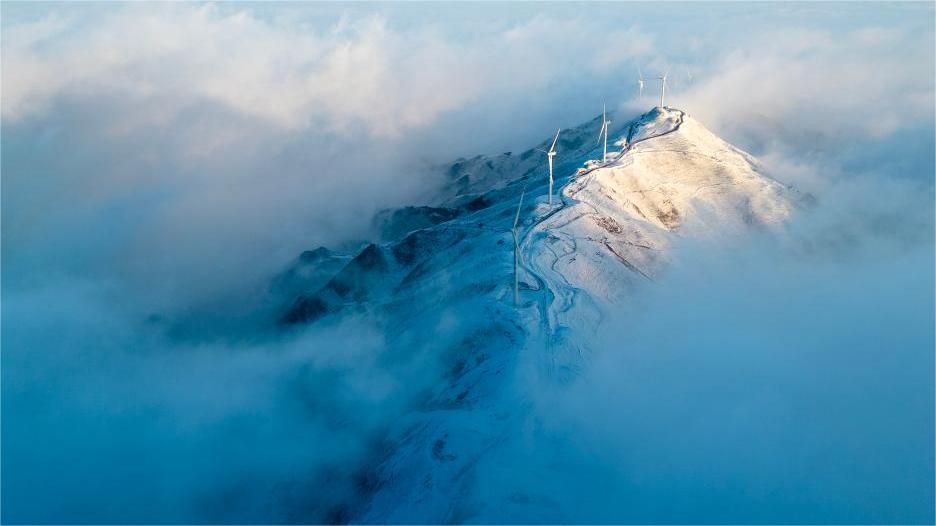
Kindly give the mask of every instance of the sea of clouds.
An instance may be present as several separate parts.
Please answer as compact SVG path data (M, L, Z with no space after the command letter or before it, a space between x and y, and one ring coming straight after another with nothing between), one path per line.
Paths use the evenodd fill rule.
M759 157L770 174L816 196L817 207L791 224L792 240L780 246L754 238L729 246L689 246L672 275L596 336L592 373L557 400L549 388L516 381L542 408L544 458L517 451L516 484L538 484L568 520L626 522L923 522L933 520L933 408L934 29L932 4L864 4L857 5L427 4L5 4L2 23L2 301L3 521L16 522L318 522L353 491L353 474L368 465L373 434L408 410L419 389L439 379L438 369L385 360L389 345L378 320L360 317L286 337L268 329L269 280L305 249L323 245L342 250L373 236L373 213L388 207L429 202L444 180L438 166L460 157L528 148L558 127L593 119L604 100L624 118L649 109L658 89L651 77L669 72L667 104L687 111L719 135ZM648 79L646 100L636 101L638 67ZM562 467L549 482L531 475Z

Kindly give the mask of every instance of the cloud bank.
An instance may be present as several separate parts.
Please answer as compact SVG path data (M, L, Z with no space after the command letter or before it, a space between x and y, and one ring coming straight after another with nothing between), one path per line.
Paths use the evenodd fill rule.
M759 156L771 174L817 196L822 212L793 225L795 263L761 247L737 252L755 263L699 277L679 275L637 314L633 346L623 356L614 345L599 345L594 383L576 387L551 416L547 444L559 439L564 465L611 466L594 471L619 490L644 490L651 498L633 509L637 521L669 508L672 521L712 513L703 500L736 507L719 518L752 520L747 506L779 493L788 506L768 516L782 520L916 520L932 482L893 447L906 438L917 459L933 429L913 426L928 409L917 395L931 368L932 298L919 292L932 291L934 54L933 6L928 4L774 5L481 5L4 4L2 35L3 404L4 520L8 522L310 522L334 520L333 507L354 491L356 468L370 461L375 433L409 407L420 388L439 379L435 363L390 359L381 320L365 318L285 337L262 332L269 278L302 250L321 245L348 249L372 235L371 217L382 208L430 201L444 180L439 165L462 155L526 148L560 126L576 125L598 114L602 100L627 115L653 105L656 84L649 82L647 100L636 101L636 74L669 72L668 103L694 115L714 131ZM868 479L914 490L885 498L908 515L843 510L844 504L873 492ZM768 306L759 318L745 314L763 304L736 288L741 279L778 304L829 323L803 326L803 318ZM599 520L615 514L609 495L587 484L594 506L568 515ZM878 452L891 468L868 459L843 470L818 472L817 455L842 463L867 449ZM882 349L868 343L898 334L881 366L897 383L879 384L869 366ZM813 487L798 495L791 485L804 478L822 479L836 496L823 511ZM654 415L632 403L611 408L594 400L654 398L676 392ZM768 452L786 439L805 441L786 469ZM664 371L656 384L634 372L622 383L600 371ZM763 425L766 452L747 443L741 431ZM702 353L712 365L704 382L679 364L697 363ZM665 500L667 482L686 480L680 503ZM735 485L757 479L751 500L733 500ZM696 260L719 268L727 251L700 252ZM715 429L705 422L723 407L734 424ZM796 400L779 400L766 389L805 391L822 384ZM563 493L571 476L544 490L571 507ZM695 338L655 339L674 324ZM714 314L697 301L714 295L724 302ZM864 414L881 434L861 435L860 416ZM725 473L724 486L713 490L705 473ZM671 302L689 306L678 317L662 316ZM724 391L699 392L712 378L728 385ZM746 379L772 367L777 369L765 384ZM669 428L678 420L697 423L681 432ZM737 455L717 451L723 442L736 447ZM853 385L870 386L866 394L849 392ZM813 363L815 377L797 377ZM632 423L597 427L599 420Z
M733 6L721 7L721 28L707 27L704 7L662 14L646 6L573 8L505 7L481 13L463 6L425 8L264 9L210 4L47 9L11 8L3 33L3 124L7 155L3 160L7 200L4 207L5 242L10 250L30 255L29 268L58 258L44 251L52 246L82 255L82 273L114 265L132 286L155 276L175 289L212 297L240 283L255 284L303 249L320 244L336 245L369 236L369 219L377 209L428 200L442 181L437 165L463 155L529 146L555 125L577 124L595 115L601 99L633 111L650 103L634 101L638 67L650 75L670 71L670 102L693 113L718 133L760 155L774 152L841 163L840 153L856 142L878 144L898 135L905 144L931 129L933 105L932 25L916 19L927 6L856 7L850 18L807 5L752 13ZM771 16L793 27L772 27ZM655 96L655 84L648 81L648 100ZM96 235L74 236L75 227Z
M747 245L730 244L731 259L708 247L681 247L692 253L691 264L682 266L662 285L616 314L593 341L595 351L580 382L560 391L525 381L519 388L539 395L537 439L512 452L527 469L506 485L534 488L561 511L562 521L604 523L696 523L702 520L720 523L927 523L933 519L933 347L933 248L887 254L870 245L852 252L848 266L829 253L805 257L755 240Z

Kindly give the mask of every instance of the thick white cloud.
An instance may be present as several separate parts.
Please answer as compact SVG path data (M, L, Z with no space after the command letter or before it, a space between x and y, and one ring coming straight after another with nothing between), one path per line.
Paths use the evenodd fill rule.
M293 20L261 18L247 10L223 11L212 5L130 6L109 11L94 20L50 14L38 20L11 27L4 34L5 77L2 116L13 123L47 110L57 96L89 97L116 92L140 102L137 111L121 119L114 128L163 124L195 100L204 99L292 130L316 125L343 132L358 122L376 136L396 136L410 129L432 124L443 112L463 107L492 89L533 90L565 74L573 63L584 67L583 74L615 65L650 51L649 38L636 29L613 30L602 36L598 54L588 53L595 43L583 19L559 20L540 16L505 29L481 31L465 42L446 34L444 27L433 24L413 30L392 29L380 14L353 19L344 16L329 28L317 29ZM159 99L159 108L147 105Z
M895 29L872 26L842 31L773 29L756 38L745 48L726 52L715 60L709 74L686 90L680 100L709 126L748 126L752 120L765 119L794 130L810 130L832 138L877 139L888 136L899 130L932 123L934 104L932 33L903 33Z
M797 172L848 177L856 167L872 172L883 162L920 180L931 176L932 159L920 154L934 119L932 5L854 7L845 11L818 6L743 8L736 6L685 6L677 11L639 5L477 7L456 5L328 8L296 5L271 7L234 4L64 4L30 9L25 4L6 8L2 37L3 203L4 246L10 287L57 272L113 281L156 309L226 297L234 290L255 290L299 251L322 244L338 247L367 238L377 209L425 201L443 181L438 166L459 156L530 146L555 126L575 125L597 114L603 99L626 114L644 110L656 99L656 82L648 82L646 100L635 101L637 67L648 77L669 70L668 103L689 111L718 133L766 158L777 177L794 182ZM827 188L821 176L804 182L808 190Z
M27 483L4 488L24 496L22 516L60 522L111 490L111 520L164 516L167 522L203 520L192 510L207 507L216 523L225 504L190 502L193 494L230 495L257 488L237 504L259 507L231 519L270 521L269 510L301 508L323 485L317 470L335 458L355 457L369 446L336 434L326 421L331 411L352 413L363 430L398 416L399 406L438 371L387 369L378 358L384 345L377 325L368 320L291 341L235 342L244 332L208 331L212 324L250 325L271 275L302 250L320 244L349 249L367 236L375 210L426 200L442 181L437 166L456 157L528 147L561 126L575 125L600 113L602 100L621 111L619 122L654 103L657 84L649 82L645 101L635 101L637 67L648 77L669 70L668 103L690 112L719 134L758 154L772 175L819 195L823 215L805 230L812 244L833 249L877 229L872 241L890 253L932 236L933 4L680 4L396 4L391 6L311 4L11 4L3 4L2 59L4 413L35 426L4 425L5 456L10 442L29 454L17 456ZM210 334L194 343L166 336L163 324L181 320ZM604 420L592 405L614 381L598 377L597 389L576 394L567 407L573 415L580 403ZM301 395L288 390L307 373L336 383ZM32 468L47 460L37 441L58 454L53 471ZM87 485L102 470L90 460L114 462L98 487ZM688 288L677 297L710 298L713 288ZM596 443L628 434L585 429ZM294 493L287 502L268 502L285 488ZM613 372L621 365L612 357L596 363ZM31 488L49 487L57 507ZM158 474L137 487L138 472ZM54 439L80 428L79 440ZM240 477L252 478L243 488L230 487ZM187 469L198 481L177 478Z
M586 60L594 45L584 20L538 16L471 32L463 40L436 21L403 27L390 13L332 14L324 19L265 15L237 5L136 4L97 9L57 9L10 23L3 31L3 124L5 137L36 148L8 148L4 161L6 242L42 273L64 246L83 255L63 265L71 270L98 272L144 284L155 278L167 285L164 296L177 297L179 289L209 297L238 284L259 282L303 248L322 243L335 244L367 235L371 215L380 208L411 203L429 196L441 179L427 176L427 166L509 142L523 145L539 138L540 128L523 124L516 110L551 104L568 89L567 72L580 68L607 83L612 65L647 51L648 38L635 28L608 32L611 43L633 38L644 43ZM574 115L567 104L551 108L546 115ZM130 220L114 223L113 208L124 211ZM518 103L505 125L505 104ZM73 233L74 227L90 234L91 242Z

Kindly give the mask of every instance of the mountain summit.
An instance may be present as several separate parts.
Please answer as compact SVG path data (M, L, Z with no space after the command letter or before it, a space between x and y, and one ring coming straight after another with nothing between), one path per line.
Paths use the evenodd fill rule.
M672 260L670 249L679 238L702 237L782 224L804 200L796 191L766 176L753 157L725 142L680 109L658 107L609 131L613 147L604 163L596 141L602 117L559 134L555 171L557 194L549 206L545 150L553 137L519 155L480 156L455 162L447 168L448 184L436 205L404 208L380 215L382 239L349 256L322 250L305 253L279 280L291 298L281 320L286 325L325 323L356 312L379 319L387 339L397 343L388 359L406 369L416 362L442 372L437 376L413 375L420 392L409 418L395 424L382 439L372 465L364 468L356 495L340 512L340 517L357 522L412 522L441 523L514 518L516 522L560 520L555 511L518 488L495 488L483 492L467 491L483 480L471 473L497 473L497 455L506 453L527 426L527 403L503 385L516 375L521 360L557 386L577 379L588 353L586 335L598 327L607 308L626 300L642 282L661 279ZM514 305L512 227L523 192L525 197L519 211L519 302ZM464 502L460 495L488 495L488 502Z
M323 248L304 253L279 281L290 281L284 292L296 298L281 320L288 324L307 323L342 310L401 301L401 294L423 288L428 295L440 274L458 273L459 281L481 287L501 301L509 288L512 256L509 234L522 191L526 195L521 212L524 291L540 291L546 273L584 290L594 289L600 295L620 296L627 288L606 284L653 278L665 268L668 247L676 237L704 237L749 227L781 224L804 199L799 193L765 175L754 157L725 142L681 110L657 107L609 133L617 150L609 152L606 164L591 158L601 153L594 141L601 117L560 134L555 170L557 194L552 207L547 205L547 174L544 149L549 147L549 139L519 155L507 154L460 159L447 168L449 182L436 206L407 207L379 214L381 242L368 245L356 255L335 254ZM538 295L523 293L525 303Z

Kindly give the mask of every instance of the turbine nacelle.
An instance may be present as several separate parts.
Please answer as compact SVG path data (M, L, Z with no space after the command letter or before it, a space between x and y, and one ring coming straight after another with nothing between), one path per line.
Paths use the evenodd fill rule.
M548 151L540 148L536 148L537 150L546 154L549 156L555 156L556 154L555 146L557 142L559 134L562 129L557 129L557 133Z

